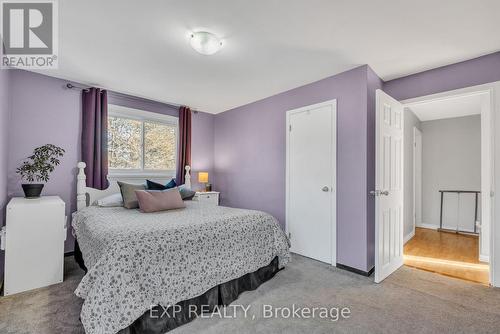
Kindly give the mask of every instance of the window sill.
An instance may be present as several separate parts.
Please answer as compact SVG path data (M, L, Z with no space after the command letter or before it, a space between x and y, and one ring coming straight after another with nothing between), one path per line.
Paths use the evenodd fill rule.
M163 179L170 178L175 178L176 174L174 171L170 171L166 172L109 172L108 175L108 179L113 180L126 178L127 179L140 179L144 180L148 178L159 178Z

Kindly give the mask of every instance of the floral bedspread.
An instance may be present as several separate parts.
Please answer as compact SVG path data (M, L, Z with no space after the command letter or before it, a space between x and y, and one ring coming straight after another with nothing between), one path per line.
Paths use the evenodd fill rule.
M262 212L217 206L195 201L186 201L186 209L149 213L121 208L104 208L92 206L75 213L72 220L73 232L79 243L88 271L74 293L85 300L81 312L81 319L87 334L115 333L131 324L153 305L168 306L200 295L215 286L254 271L270 263L278 255L280 267L284 266L290 259L288 240L274 217Z

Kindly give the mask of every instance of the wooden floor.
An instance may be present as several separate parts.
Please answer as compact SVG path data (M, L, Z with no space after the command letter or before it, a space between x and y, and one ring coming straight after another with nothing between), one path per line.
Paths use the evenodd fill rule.
M477 236L466 235L444 232L439 232L435 230L420 228L416 228L415 236L404 245L404 261L405 265L445 275L485 284L489 284L489 265L479 261L479 241Z

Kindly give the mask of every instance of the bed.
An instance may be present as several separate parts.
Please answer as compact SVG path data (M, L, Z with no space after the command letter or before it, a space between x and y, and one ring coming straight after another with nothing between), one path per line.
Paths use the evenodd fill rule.
M263 212L209 205L196 201L186 201L186 208L154 213L145 213L120 207L104 208L92 205L98 199L118 191L118 187L112 184L104 191L85 187L84 163L79 163L77 190L78 211L74 213L72 223L74 235L87 271L74 294L84 299L80 318L87 333L163 333L192 320L196 315L192 311L201 312L201 305L212 308L218 305L227 305L236 299L241 292L255 289L262 283L273 277L290 259L288 240L274 217ZM186 171L186 186L190 186L189 167ZM153 313L164 317L152 317Z

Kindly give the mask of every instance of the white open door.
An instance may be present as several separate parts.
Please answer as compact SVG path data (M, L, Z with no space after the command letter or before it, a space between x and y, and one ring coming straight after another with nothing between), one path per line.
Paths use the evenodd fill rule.
M375 283L380 282L400 267L403 263L403 147L403 105L382 91L377 89L376 94L376 189L370 193L375 196L376 205L375 234Z

